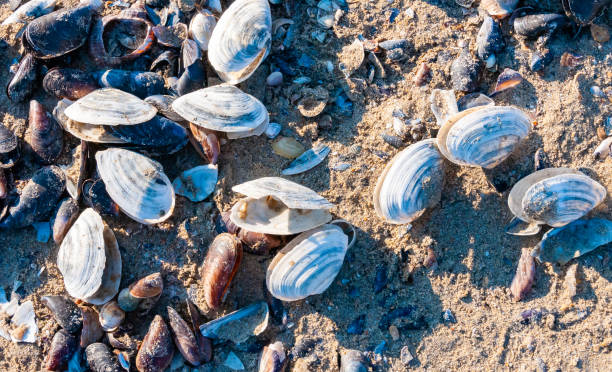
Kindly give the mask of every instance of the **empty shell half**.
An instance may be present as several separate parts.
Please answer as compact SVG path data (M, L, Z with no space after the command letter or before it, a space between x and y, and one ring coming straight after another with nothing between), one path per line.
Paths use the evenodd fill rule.
M421 216L427 208L433 207L440 201L444 177L444 163L443 158L437 148L435 139L426 139L411 145L396 155L388 164L381 175L375 188L373 201L376 212L380 217L391 223L398 224L410 223Z
M511 155L521 140L529 134L532 128L532 122L529 116L518 108L507 106L479 106L455 114L446 121L438 133L437 142L439 151L449 160L455 164L488 168L493 168Z
M216 186L218 178L218 170L217 166L208 164L196 167L182 172L179 177L174 180L173 184L176 194L184 196L193 202L200 202L207 198L214 190Z
M269 114L264 105L256 98L231 85L223 84L198 90L180 97L173 102L172 107L180 116L196 125L206 129L230 133L252 131L269 122Z
M286 245L275 257L268 267L266 277L267 288L273 296L284 301L294 301L303 299L309 296L323 293L331 284L341 269L348 246L348 238L341 228L335 225L324 225L313 230L302 233Z
M105 225L99 214L89 207L78 218L68 232L62 243L58 252L57 261L58 268L63 276L66 290L72 296L92 304L101 305L107 302L117 294L121 276L121 257L113 231Z
M546 224L555 227L560 227L580 218L588 213L605 199L607 193L605 187L579 171L568 168L548 168L533 173L517 182L510 192L508 199L508 206L514 215L525 222L542 224Z
M295 234L315 228L332 220L329 211L333 206L332 204L312 190L306 187L279 177L265 177L234 186L232 190L248 196L234 205L231 211L230 220L239 227L249 231L266 234L281 235L288 235Z
M165 174L161 164L143 155L124 149L113 148L96 153L97 169L106 187L108 194L124 213L133 219L144 224L153 224L161 222L170 217L175 205L175 194L171 182Z
M236 0L230 6L222 15L212 32L208 46L208 57L209 61L221 79L231 84L237 84L247 79L257 68L269 53L271 42L271 30L272 24L270 7L267 0Z

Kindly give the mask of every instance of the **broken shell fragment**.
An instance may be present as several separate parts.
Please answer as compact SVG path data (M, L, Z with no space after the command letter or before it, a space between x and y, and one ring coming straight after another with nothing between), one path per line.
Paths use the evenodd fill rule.
M224 299L229 288L232 280L238 269L242 258L242 244L238 238L233 235L226 233L219 235L214 239L209 248L205 259L200 270L203 290L205 299L210 308L215 309L219 307Z
M436 119L438 126L442 127L448 119L458 113L459 111L457 104L457 101L454 90L449 90L433 89L430 98L431 109Z
M397 154L388 164L379 179L374 192L374 206L377 214L390 223L401 224L409 223L420 217L427 209L436 205L440 201L444 179L444 159L438 150L435 139L427 139L414 144Z
M89 208L84 211L69 230L60 247L57 258L58 269L62 273L66 290L71 296L92 304L101 305L107 302L114 297L118 290L121 276L121 257L115 237L111 229L106 226L99 215L93 209Z
M594 153L594 156L596 160L605 160L608 156L612 156L612 136L605 139L599 144Z
M37 100L30 101L28 123L29 121L29 143L34 153L36 160L42 164L52 164L59 156L63 148L63 131L59 125Z
M439 151L449 160L457 165L477 166L490 169L496 166L509 157L519 144L530 132L532 128L532 122L529 116L520 109L508 106L481 106L469 109L456 114L447 120L438 133L437 140Z
M315 117L322 113L326 106L327 102L329 99L329 93L326 89L321 86L319 86L313 89L309 88L303 88L301 93L303 97L297 102L297 107L301 114L305 117Z
M276 235L293 235L311 229L331 221L331 215L328 210L334 206L312 190L296 183L277 177L265 177L234 186L231 190L248 196L234 205L231 211L230 219L237 226L246 230L260 233Z
M268 305L264 302L258 302L201 325L199 330L203 336L212 339L218 339L222 341L231 341L236 344L240 344L252 336L257 336L261 334L268 328L269 314Z
M67 366L68 362L77 350L78 344L77 337L69 333L65 329L60 329L53 337L49 351L45 360L45 368L50 371L63 371Z
M95 342L86 347L85 352L87 362L92 372L121 372L122 369L114 355L110 352L105 344L99 342Z
M466 95L465 95L459 99L456 103L459 111L463 111L473 107L484 106L495 106L495 101L488 96L484 94L480 93L471 93Z
M202 165L182 172L180 176L174 180L172 184L176 194L183 196L194 202L199 202L205 200L214 190L216 186L218 177L218 170L217 166L211 165Z
M58 324L69 333L76 333L81 329L83 320L82 317L81 312L77 305L64 296L43 296L41 300L51 312L51 313Z
M169 322L172 332L174 341L179 351L186 361L193 366L198 366L206 361L206 356L201 353L199 346L193 331L184 319L180 316L176 310L171 307L167 307Z
M97 311L91 307L79 306L82 316L83 321L83 325L80 338L80 342L79 346L84 349L101 339L104 335L104 331L101 326L99 320L99 315Z
M280 173L283 175L294 175L302 173L307 171L315 167L322 162L331 151L329 147L323 145L319 145L305 152L292 162L287 169L285 169Z
M531 254L531 250L528 248L522 248L521 255L517 267L516 273L511 283L510 290L516 302L522 300L530 291L535 280L535 276L536 272L534 259Z
M174 352L174 344L169 329L161 316L156 315L151 323L148 331L144 338L136 357L136 367L140 372L151 371L164 371L171 363Z
M365 53L363 43L357 39L353 43L344 47L341 52L339 58L339 63L338 67L343 74L348 78L361 66L365 57Z
M125 313L118 305L116 301L110 301L103 305L100 310L99 317L99 321L101 326L104 331L108 332L112 332L118 329L125 317Z
M284 301L294 301L303 299L309 296L323 293L331 284L341 269L348 246L348 238L341 228L335 225L324 225L315 229L300 234L290 242L277 254L268 267L266 277L266 284L268 289L273 296Z
M292 137L281 137L271 144L274 153L285 158L289 159L293 159L297 158L305 152L305 147Z
M519 85L523 80L522 75L518 72L512 69L506 68L498 77L496 85L494 91L489 95L492 97L506 90L511 89Z
M13 167L20 157L20 152L19 143L17 138L13 132L3 125L0 125L0 168L6 169Z
M7 18L2 22L3 26L11 24L16 23L24 22L31 17L35 18L52 12L56 4L56 0L33 0L27 2L20 6ZM11 9L13 4L11 3ZM19 4L17 2L17 7Z
M103 66L113 66L120 65L126 62L134 60L150 50L155 41L155 35L153 31L153 25L145 18L138 17L133 14L121 14L117 15L108 15L100 19L94 21L89 37L89 54L98 65ZM123 26L134 29L146 29L143 34L142 41L137 48L124 55L117 56L107 51L104 40L106 28L110 28Z
M580 172L569 168L548 168L533 173L515 184L508 197L508 205L513 214L520 219L529 223L547 224L554 227L560 227L580 218L585 215L603 201L606 195L606 190L602 185Z
M534 222L529 223L524 221L517 217L514 217L508 224L505 228L505 232L510 235L521 236L530 236L538 234L541 230L541 224Z
M278 341L264 347L259 363L258 372L284 372L286 368L288 361L282 342Z
M134 220L144 224L155 224L166 220L171 216L175 205L175 193L170 181L163 171L161 164L143 155L124 149L113 148L96 153L97 169L106 187L108 194L124 213Z
M208 44L208 60L221 79L231 84L236 84L248 79L269 53L271 42L271 30L272 24L270 7L267 0L237 0L232 3L223 13L213 30Z

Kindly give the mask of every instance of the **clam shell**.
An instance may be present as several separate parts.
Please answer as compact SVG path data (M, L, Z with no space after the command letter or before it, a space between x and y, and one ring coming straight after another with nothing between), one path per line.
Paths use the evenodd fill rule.
M279 341L264 347L259 363L258 372L284 372L286 368L288 361L282 342Z
M480 7L488 13L492 17L498 19L502 19L506 17L512 13L516 6L519 0L481 0Z
M201 325L199 329L203 336L212 339L218 339L224 341L228 340L238 344L242 343L252 336L257 336L261 334L268 328L269 320L269 310L268 305L264 302L258 302L246 307L240 309L221 317Z
M377 214L388 222L396 224L402 224L409 223L420 217L426 209L434 206L440 201L444 175L444 163L443 158L438 150L434 139L427 139L414 144L397 154L388 164L379 179L374 192L374 207Z
M125 313L118 305L116 301L112 301L105 303L100 310L99 317L99 321L101 326L104 331L109 332L113 332L120 326L123 321L125 317Z
M216 20L212 13L205 9L202 9L195 14L191 20L189 26L189 35L197 44L200 49L204 52L208 50L208 46L213 30L216 25Z
M302 154L290 164L288 168L284 169L281 173L283 175L294 175L302 173L307 171L315 167L323 161L331 151L329 147L322 145L318 145Z
M106 126L86 124L73 121L64 114L67 107L73 104L73 102L64 99L59 101L53 111L53 116L58 123L70 134L79 139L90 142L98 143L121 144L126 143L126 142L112 133Z
M172 109L186 120L206 129L224 132L240 132L251 131L270 121L268 112L263 104L254 97L231 85L223 84L198 90L180 97L173 102Z
M133 95L114 88L103 88L95 91L78 100L65 109L65 115L72 120L81 123L97 125L133 125L143 123L152 119L158 113L156 108Z
M133 219L144 224L153 224L161 222L170 217L173 211L175 203L175 194L170 181L163 171L161 164L143 155L124 149L113 148L103 151L96 152L97 169L106 186L108 194L124 213Z
M278 177L264 177L234 186L232 190L252 198L262 198L268 196L272 196L285 204L288 208L313 210L318 209L330 209L334 206L324 198L312 190L306 187L291 181Z
M508 205L513 214L523 221L549 225L555 227L563 226L582 217L603 201L606 196L606 189L597 182L580 172L569 168L548 168L533 173L517 182L510 192L508 199Z
M231 84L236 84L245 80L253 73L269 53L271 42L271 30L272 24L270 7L267 0L238 0L233 2L227 10L223 13L214 29L210 38L208 50L208 58L211 64L221 79Z
M56 4L56 0L32 0L25 3L18 8L7 18L2 22L3 26L11 24L25 21L29 17L37 17L52 12Z
M202 165L182 172L180 176L173 181L173 186L176 194L184 196L193 202L200 202L207 198L214 190L216 186L218 178L218 170L217 166L209 165Z
M438 149L447 159L458 165L479 166L485 168L493 168L511 155L521 140L531 132L532 122L528 115L518 108L507 106L480 106L463 111L449 118L439 131L437 138Z
M57 261L58 268L63 276L66 290L71 296L96 305L101 305L109 301L118 292L121 274L121 258L117 242L113 233L104 223L99 215L93 209L89 208L82 213L68 232L62 243L58 252Z
M266 284L268 289L273 296L284 301L294 301L303 299L309 296L323 293L332 283L340 270L348 247L348 238L339 226L332 225L324 225L313 230L302 233L291 241L277 254L268 267L266 277Z
M130 285L129 290L130 295L134 297L139 299L143 299L152 298L158 296L162 293L163 289L163 279L161 273L157 272L142 278Z
M209 248L203 264L201 268L202 284L205 300L210 308L215 309L220 306L231 284L231 282L238 269L243 254L241 241L233 235L226 233L222 233L214 239Z

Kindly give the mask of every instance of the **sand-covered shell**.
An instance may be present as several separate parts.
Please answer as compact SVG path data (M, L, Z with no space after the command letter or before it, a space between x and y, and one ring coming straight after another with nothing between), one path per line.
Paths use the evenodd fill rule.
M198 90L180 97L173 102L172 107L175 112L191 123L206 129L224 132L244 132L253 130L265 123L269 122L269 114L264 105L256 98L231 85L223 84Z
M426 209L434 206L440 201L444 176L444 160L437 147L435 139L426 139L411 145L399 153L390 161L381 175L375 188L373 201L376 213L388 222L396 224L402 224L409 223L420 217Z
M271 30L272 24L270 7L267 0L238 0L233 2L221 16L211 35L208 48L208 57L209 61L221 79L231 84L237 84L247 79L257 68L269 53L271 42Z
M14 133L4 125L0 125L0 168L9 168L13 167L20 157L20 148L18 140Z
M533 173L517 182L512 189L508 198L508 206L514 215L525 222L542 224L546 224L555 227L563 226L584 216L604 200L607 193L605 187L579 171L568 168L548 168Z
M303 299L309 296L323 293L331 284L341 269L348 246L348 236L337 225L324 225L313 230L302 233L291 241L277 254L268 267L266 277L266 284L268 289L273 296L284 301L294 301Z
M248 197L241 200L232 207L230 217L231 221L238 226L248 231L276 235L292 235L315 228L332 220L329 211L333 206L332 204L312 190L306 187L279 177L264 177L235 186L231 189Z
M458 113L448 119L438 133L437 142L439 151L449 160L455 164L488 168L493 168L511 155L518 145L530 132L532 128L532 121L528 115L518 108L507 106L479 106Z
M173 182L173 186L176 194L184 196L193 202L199 202L207 198L214 190L216 186L218 178L218 167L214 165L202 165L182 172Z
M111 229L106 226L97 212L90 208L84 211L75 222L62 242L57 257L57 265L64 278L64 284L67 292L74 297L95 305L103 305L116 295L119 288L121 273L121 258L116 239Z
M107 150L96 152L97 169L106 187L108 194L124 213L133 219L144 224L153 224L161 222L170 217L173 211L175 203L175 194L171 182L165 174L161 164L143 155L124 149L112 148Z
M72 120L81 123L97 125L133 125L143 123L152 119L157 114L157 109L144 101L133 95L114 88L103 88L94 91L81 98L65 109L65 115Z

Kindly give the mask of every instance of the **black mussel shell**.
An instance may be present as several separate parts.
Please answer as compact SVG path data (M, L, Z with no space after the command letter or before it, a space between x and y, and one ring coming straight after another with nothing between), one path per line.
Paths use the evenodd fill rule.
M154 95L146 98L144 101L154 106L158 111L158 113L171 120L178 123L186 122L184 118L177 114L172 108L172 104L176 98L172 96L166 95Z
M208 338L203 336L199 329L200 326L203 322L202 318L198 309L194 303L188 299L186 301L187 309L191 324L191 328L195 335L198 344L199 352L203 357L203 362L209 362L212 358L212 341Z
M558 14L551 13L547 14L539 14L527 15L522 17L512 18L512 25L516 34L529 38L536 38L541 35L551 35L556 30L566 25L568 20L565 16Z
M163 26L157 26L153 27L153 31L156 37L157 42L162 45L167 47L176 48L180 48L182 43L187 38L188 34L188 29L186 25L182 23L177 23L176 25L167 27Z
M480 64L473 58L468 50L464 49L460 55L454 60L451 66L451 77L453 89L464 92L474 92L478 87L478 80L480 72Z
M90 6L82 6L71 9L62 9L48 14L38 18L29 23L25 31L25 36L27 41L28 47L37 58L44 59L49 59L58 57L74 51L84 45L89 35L91 24L91 20L94 12Z
M69 333L74 334L80 330L82 326L82 316L81 311L76 304L71 301L66 297L62 296L43 296L41 300L51 312L54 318L61 327Z
M12 228L16 229L28 226L35 222L45 218L53 211L57 204L57 202L63 193L65 188L65 176L62 170L56 166L50 166L39 169L28 182L15 202L8 210L8 214L4 219L0 221L0 229L5 228L5 229Z
M77 69L63 68L53 68L47 72L43 80L43 89L49 94L61 99L66 98L73 101L82 97L99 88L97 82L92 78L90 74Z
M93 343L86 347L85 352L86 359L90 369L94 372L121 372L123 371L117 359L109 350L105 344L99 342Z
M195 60L192 64L188 66L178 80L176 85L176 89L179 95L181 96L186 94L203 88L204 84L206 80L206 70L204 65L201 60Z
M157 8L161 8L167 5L169 0L146 0L145 3L148 6Z
M30 131L29 138L29 143L38 162L42 164L52 164L59 156L63 148L63 131L59 125L50 114L46 112L43 106L36 100L30 101L29 120L29 127Z
M579 25L586 25L590 23L604 11L610 4L610 0L562 0L563 7L567 15L573 18Z
M79 216L79 207L78 203L75 199L68 197L61 202L54 219L52 227L53 238L56 244L60 244L70 228Z
M31 96L36 83L38 79L39 68L38 63L32 54L26 54L20 62L16 73L8 84L6 92L9 99L14 102L22 102Z
M68 362L76 351L78 346L78 341L76 336L68 333L65 329L60 329L53 337L50 348L45 361L45 366L48 371L62 371L66 369Z
M188 324L178 313L178 312L171 307L167 307L169 323L176 346L187 362L194 366L198 366L205 361L205 355L202 354L198 346L196 338L192 329Z
M492 56L494 56L503 51L505 47L505 43L502 31L499 23L491 17L487 16L486 15L477 37L477 55L481 60L486 61Z
M0 168L11 168L19 160L20 154L19 147L19 143L17 138L12 131L7 128L3 125L0 125Z
M83 191L82 195L84 204L92 208L102 215L117 216L119 215L119 207L111 198L107 192L104 183L101 178L96 180L85 180L82 187Z
M142 146L158 148L176 149L176 151L184 146L188 140L187 132L185 128L178 124L162 116L157 115L151 120L141 124L125 126L114 126L110 128L113 134L125 141L131 144Z
M177 55L174 51L168 50L159 55L152 63L149 69L150 71L154 71L162 68L167 64L170 72L173 73L176 71L176 63Z
M538 50L534 51L530 59L529 64L531 71L538 72L543 70L554 60L554 53L550 49L546 49L541 51Z
M138 72L115 69L112 69L96 73L99 85L102 87L113 87L135 95L142 99L152 95L164 94L165 90L163 77L153 72Z

